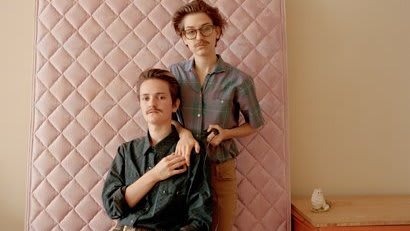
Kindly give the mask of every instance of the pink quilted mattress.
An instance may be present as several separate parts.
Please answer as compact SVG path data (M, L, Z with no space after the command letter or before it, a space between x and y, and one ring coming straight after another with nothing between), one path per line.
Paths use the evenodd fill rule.
M190 57L190 53L174 32L170 23L171 15L179 6L188 1L160 0L37 0L36 20L35 60L33 109L27 202L26 230L46 231L51 230L84 231L88 230L103 231L110 230L116 222L109 219L102 208L101 193L103 181L119 144L144 134L145 125L141 116L133 87L140 71L153 66L165 68L171 64ZM229 24L226 32L218 44L218 52L225 60L253 76L256 85L258 97L267 123L257 134L238 140L241 152L238 158L238 177L239 199L235 230L290 230L289 161L287 142L286 56L284 26L284 0L214 0L209 2L219 7Z

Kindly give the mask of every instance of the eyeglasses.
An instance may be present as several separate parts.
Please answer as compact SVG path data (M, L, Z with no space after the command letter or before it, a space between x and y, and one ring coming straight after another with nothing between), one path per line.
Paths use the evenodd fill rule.
M183 31L183 34L187 39L192 40L196 38L197 36L197 31L199 31L202 36L207 37L211 35L215 26L214 25L206 24L208 25L204 25L198 29L188 29Z

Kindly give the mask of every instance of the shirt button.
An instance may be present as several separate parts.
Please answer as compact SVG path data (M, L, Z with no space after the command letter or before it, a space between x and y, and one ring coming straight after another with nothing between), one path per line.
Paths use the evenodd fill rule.
M167 192L164 190L161 192L164 194Z
M202 115L198 114L197 113L197 117L200 117Z
M149 166L148 169L149 170L150 170L154 167Z
M220 102L221 104L224 103L224 100L221 100Z

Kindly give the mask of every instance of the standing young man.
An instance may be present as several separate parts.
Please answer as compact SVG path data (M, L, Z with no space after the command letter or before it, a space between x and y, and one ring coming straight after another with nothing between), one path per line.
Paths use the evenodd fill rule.
M209 5L201 0L194 0L178 9L173 16L173 25L176 32L193 54L193 59L171 65L170 69L176 77L181 87L181 97L183 102L179 112L182 113L183 120L182 125L187 129L177 126L181 139L177 147L176 153L184 155L189 165L189 153L193 147L198 152L201 145L192 138L194 137L203 144L207 143L207 154L211 162L211 181L213 197L213 230L230 231L233 226L237 197L236 167L235 160L238 150L233 138L246 136L255 132L264 122L256 96L253 81L251 77L224 61L216 52L216 45L223 33L226 23L218 9ZM240 113L244 116L245 123L239 123ZM217 132L208 133L213 130Z
M208 174L204 155L192 154L190 167L187 167L184 157L173 153L179 138L176 129L171 125L172 113L176 111L180 102L180 88L175 78L168 70L152 69L142 73L137 83L137 89L141 110L144 118L148 125L148 135L123 144L118 149L118 153L113 161L111 169L107 176L103 189L102 196L104 207L111 219L120 219L115 231L142 231L161 230L172 231L176 230L193 231L205 231L210 229L211 223L211 194L208 182Z

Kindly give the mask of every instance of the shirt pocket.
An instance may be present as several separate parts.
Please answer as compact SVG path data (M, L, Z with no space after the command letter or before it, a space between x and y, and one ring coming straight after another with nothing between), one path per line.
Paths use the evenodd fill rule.
M160 212L173 211L178 211L178 209L184 208L186 202L186 198L185 187L181 180L176 180L171 178L167 180L160 183L156 197L155 204L156 208L155 211L156 213Z
M218 92L214 91L214 92L209 94L205 99L205 103L208 114L209 113L216 115L220 114L224 115L231 110L233 102L233 97L230 92Z
M171 179L165 184L161 188L159 193L163 195L161 196L166 200L173 204L178 204L184 200L186 196L186 188L185 177L179 177L175 179Z

